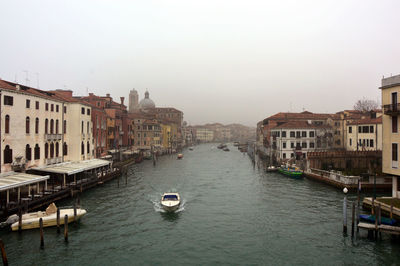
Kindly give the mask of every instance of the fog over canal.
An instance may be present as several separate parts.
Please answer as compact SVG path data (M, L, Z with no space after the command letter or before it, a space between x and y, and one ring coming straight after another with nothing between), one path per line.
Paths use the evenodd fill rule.
M89 212L79 224L69 224L69 243L65 245L62 233L58 235L55 228L45 228L45 249L40 251L39 230L31 230L20 233L3 231L1 237L5 243L9 262L13 265L79 265L129 265L133 264L170 265L182 265L195 264L199 265L222 264L236 265L253 264L287 265L336 264L396 264L400 262L400 244L390 243L388 238L378 243L368 240L364 231L361 238L353 240L342 236L342 194L339 190L306 179L296 180L274 173L266 173L252 164L248 157L230 145L231 152L225 152L216 148L216 144L195 145L194 151L185 150L183 160L177 160L175 155L160 157L155 167L150 160L131 166L128 172L128 186L121 180L119 189L115 180L84 193L81 197L81 205ZM164 213L158 204L163 192L180 192L183 204L176 213ZM58 205L72 205L71 199ZM349 195L349 199L354 199L354 195Z

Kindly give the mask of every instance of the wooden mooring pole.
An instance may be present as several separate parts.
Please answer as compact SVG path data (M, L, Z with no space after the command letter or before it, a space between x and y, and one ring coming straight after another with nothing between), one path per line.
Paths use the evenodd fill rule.
M57 208L57 214L56 218L57 224L57 233L60 233L60 210L61 209Z
M22 230L22 212L21 207L19 207L18 214L19 218L18 225L18 231L21 232Z
M379 203L378 206L378 224L380 227L381 223L381 203ZM380 240L382 237L381 232L379 229L379 236Z
M76 221L77 213L77 207L75 202L73 210L74 212L74 221Z
M4 266L8 266L8 262L5 250L3 241L2 240L1 238L0 241L0 246L2 257L3 264Z
M390 212L390 219L393 219L393 198L391 199Z
M65 215L64 220L64 236L65 242L68 242L68 215Z
M43 248L44 248L44 240L43 225L43 219L41 218L39 219L40 235L40 247Z
M352 221L351 234L352 239L354 236L354 231L355 215L355 202L353 202L352 205Z

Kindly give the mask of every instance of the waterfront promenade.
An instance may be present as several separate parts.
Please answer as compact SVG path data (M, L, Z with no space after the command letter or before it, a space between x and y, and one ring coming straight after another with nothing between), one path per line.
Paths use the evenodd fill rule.
M21 234L5 231L1 232L10 264L23 265L79 265L133 265L216 265L339 265L343 264L376 265L398 264L400 260L400 245L393 243L384 235L382 241L376 242L367 239L364 231L356 239L342 236L342 205L343 193L334 188L306 179L294 180L275 173L266 173L254 166L248 156L239 152L232 145L230 153L217 149L215 143L196 146L193 151L184 150L184 160L177 160L175 155L160 156L155 167L150 160L128 167L128 184L121 183L118 188L117 179L81 194L81 206L89 211L79 224L71 224L69 228L69 242L65 245L62 233L58 235L55 228L45 228L45 247L40 251L39 230L25 231ZM161 210L159 203L162 192L177 191L182 195L183 205L177 213L167 214ZM74 204L71 199L58 203L64 206ZM356 195L348 195L348 200L355 200Z

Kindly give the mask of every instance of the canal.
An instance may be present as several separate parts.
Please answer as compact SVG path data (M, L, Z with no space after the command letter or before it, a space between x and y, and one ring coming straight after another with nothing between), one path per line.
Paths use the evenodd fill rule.
M188 265L192 264L199 265L336 265L340 264L375 265L391 265L400 263L400 245L385 237L380 243L368 240L365 232L361 232L361 237L353 240L342 235L342 193L336 189L306 179L296 180L274 173L266 173L252 164L248 157L232 146L230 153L219 150L212 143L194 147L194 151L184 151L184 158L178 161L175 155L160 157L155 167L150 160L131 166L128 171L128 185L122 178L118 188L116 179L81 195L81 205L89 212L79 224L69 224L69 242L65 244L63 234L57 234L56 228L45 228L44 236L45 248L40 250L39 230L24 231L20 234L2 230L1 235L11 265ZM159 203L162 192L179 191L184 202L178 212L170 214L162 212ZM72 200L60 202L60 205L72 205Z

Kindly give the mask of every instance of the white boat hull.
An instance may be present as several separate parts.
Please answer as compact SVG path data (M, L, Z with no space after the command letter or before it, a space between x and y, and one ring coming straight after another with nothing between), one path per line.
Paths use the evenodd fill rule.
M170 212L176 211L179 207L180 206L180 202L176 204L174 203L175 204L170 204L167 202L161 202L161 205L164 210Z

